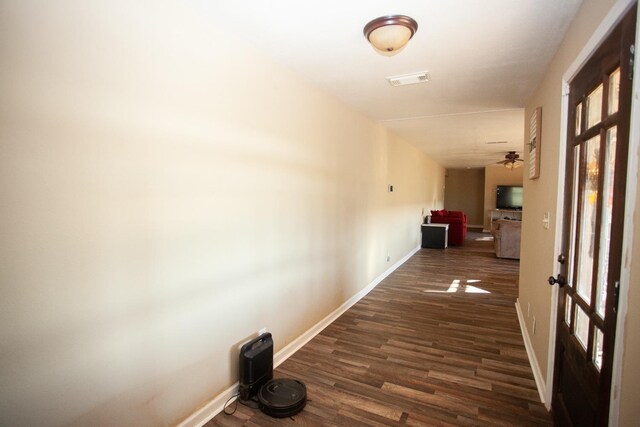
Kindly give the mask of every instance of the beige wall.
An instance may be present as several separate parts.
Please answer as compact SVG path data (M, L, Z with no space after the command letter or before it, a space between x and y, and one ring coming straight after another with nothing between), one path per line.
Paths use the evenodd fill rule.
M418 245L422 210L443 208L444 169L401 140L227 35L211 27L196 8L115 1L91 7L85 2L20 2L5 3L0 18L1 87L0 120L0 239L0 358L0 425L115 425L156 426L176 423L237 381L237 345L264 327L274 334L276 352L295 339Z
M480 168L474 169L448 169L446 173L445 186L445 196L444 207L448 210L457 210L464 211L467 215L468 225L473 226L473 225L482 227L484 214L484 187L485 175L484 170Z
M640 211L637 204L640 199L640 185L636 185L635 192L636 208L633 215L634 233L632 253L634 258L628 259L627 264L631 269L629 283L629 287L626 304L628 309L626 317L623 321L624 333L623 344L622 376L620 392L619 415L619 426L632 426L637 424L640 417L640 407L637 402L640 395L640 365L637 361L640 357L640 264L637 260L640 256ZM640 148L636 154L636 158L640 160ZM640 179L636 175L635 181L640 184Z
M549 67L543 80L528 105L526 111L526 123L536 107L542 107L541 168L540 178L536 180L524 179L525 197L521 260L519 302L525 313L526 328L542 373L546 377L548 364L550 312L552 289L545 281L553 271L555 262L553 258L556 221L556 191L558 187L559 141L565 136L560 133L561 107L561 85L563 75L586 44L591 35L614 4L614 0L585 0L571 26L564 41ZM622 391L620 397L619 426L635 426L640 415L640 408L637 404L637 397L639 393L640 373L637 362L640 352L640 343L638 331L640 296L636 285L640 282L640 263L629 261L631 268L631 287L628 300L629 310L626 319L621 319L625 326ZM544 229L541 221L545 212L551 212L551 224L548 230ZM640 253L637 231L634 240L634 254ZM537 322L535 336L532 326L534 316ZM526 308L530 304L531 315L526 318ZM637 184L630 190L639 195ZM636 210L635 217L636 225L640 219ZM530 131L526 126L525 135Z
M484 230L490 230L490 211L496 209L496 193L498 185L508 185L521 186L523 182L523 167L512 169L508 169L502 166L495 165L485 167L484 194ZM523 197L525 201L527 197L526 190L524 193Z

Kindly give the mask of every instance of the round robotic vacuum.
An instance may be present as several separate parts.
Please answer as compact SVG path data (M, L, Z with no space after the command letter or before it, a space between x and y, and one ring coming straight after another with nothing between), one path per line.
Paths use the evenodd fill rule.
M302 382L291 379L272 379L263 385L258 392L259 407L261 411L270 416L278 418L290 417L298 413L305 407L307 399L306 387Z

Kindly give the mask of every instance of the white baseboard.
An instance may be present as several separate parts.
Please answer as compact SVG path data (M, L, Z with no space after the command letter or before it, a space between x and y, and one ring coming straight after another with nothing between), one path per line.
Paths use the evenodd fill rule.
M274 356L274 368L276 368L345 312L370 292L383 280L420 250L420 245L412 250L405 256L390 267L364 288L312 327L279 351ZM226 402L238 393L239 385L237 381L230 387L207 403L179 424L178 427L201 427L223 410Z
M224 409L225 403L238 394L239 390L239 383L237 382L230 387L218 395L201 407L184 420L178 424L178 427L201 427Z
M421 248L418 246L376 278L368 285L315 325L274 355L274 367L278 366L292 355L303 346L357 302L365 296L390 274L403 264Z
M533 373L536 385L539 393L540 399L547 409L550 410L550 402L547 402L545 397L546 395L547 387L542 374L539 363L535 355L522 311L520 305L519 299L517 299L515 305L523 339L528 357Z

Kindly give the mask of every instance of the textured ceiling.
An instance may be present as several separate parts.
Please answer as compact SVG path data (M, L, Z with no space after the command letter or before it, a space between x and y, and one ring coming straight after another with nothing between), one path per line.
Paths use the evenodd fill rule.
M582 0L362 0L358 1L332 0L276 0L272 1L250 0L217 0L200 3L211 23L240 31L240 37L314 85L330 93L372 119L381 122L447 168L479 167L498 162L508 150L522 151L524 143L524 107L540 81ZM404 14L413 17L419 25L416 35L400 53L391 57L381 56L369 46L362 33L363 26L372 19L386 14ZM428 70L432 78L429 83L398 87L391 87L384 77ZM493 141L507 141L507 144L485 144Z

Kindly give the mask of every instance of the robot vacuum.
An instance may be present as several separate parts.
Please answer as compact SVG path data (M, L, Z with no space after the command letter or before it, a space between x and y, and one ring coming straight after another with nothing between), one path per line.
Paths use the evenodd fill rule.
M273 379L273 341L270 333L265 333L243 345L240 352L239 363L240 373L239 387L240 401L247 406L252 402L257 403L258 408L267 415L278 418L290 417L298 413L305 407L307 400L306 386L298 380L282 378Z

